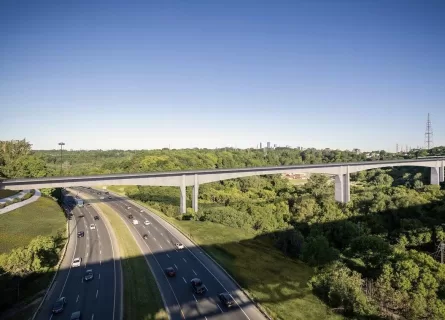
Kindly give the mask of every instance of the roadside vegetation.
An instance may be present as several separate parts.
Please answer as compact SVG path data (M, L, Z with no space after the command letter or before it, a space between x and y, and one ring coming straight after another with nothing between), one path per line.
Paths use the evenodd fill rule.
M108 205L98 203L97 205L110 223L116 236L119 240L118 242L124 282L124 319L131 319L154 320L168 319L168 315L165 310L163 304L155 279L149 270L146 261L132 235L119 216Z
M17 194L20 191L12 190L0 190L0 199L6 198L13 195Z
M32 240L38 236L56 236L65 231L66 225L66 219L61 207L53 200L46 197L40 197L37 201L4 214L0 215L0 253L7 253L16 248L27 246Z
M298 308L310 310L318 300L314 296L324 301L331 311L350 318L373 319L394 318L419 319L445 319L445 266L439 263L438 244L445 239L445 192L442 187L429 185L429 170L419 167L372 169L351 175L351 201L345 205L334 201L334 189L329 177L313 174L304 185L294 185L280 176L250 177L200 185L199 194L200 210L196 214L188 207L186 215L179 215L179 188L134 186L124 188L124 194L161 212L188 233L226 267L275 318L296 319L306 317L301 312L290 315L288 308L302 300ZM134 151L69 151L64 154L64 174L75 175L120 172L139 172L300 164L415 158L419 156L445 154L445 147L437 147L429 151L417 150L404 154L381 151L363 153L358 150L351 151L279 148L272 150L207 149ZM33 159L15 165L22 176L55 175L60 165L58 151L32 152ZM278 278L263 279L262 291L253 285L257 280L242 268L243 263L252 267L250 273L257 273L257 258L269 259L270 254L275 261L288 261L281 265L283 277L288 279L280 282ZM247 261L238 260L238 251L256 262L255 267ZM44 170L25 175L25 171L43 165ZM286 274L286 266L300 276L293 278ZM270 272L279 274L272 263L268 265ZM191 188L187 189L188 204L191 205ZM212 230L219 230L225 237L220 239Z

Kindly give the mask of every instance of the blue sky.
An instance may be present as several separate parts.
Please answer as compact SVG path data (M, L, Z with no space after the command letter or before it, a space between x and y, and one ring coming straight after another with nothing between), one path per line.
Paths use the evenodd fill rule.
M445 145L445 1L429 1L187 1L104 2L26 1L2 1L0 5L0 140L26 138L38 149L57 148L58 141L65 141L67 149L136 149L202 147L255 147L259 142L306 147L374 150L378 149L395 150L395 145L423 146L427 113L431 112L435 145Z

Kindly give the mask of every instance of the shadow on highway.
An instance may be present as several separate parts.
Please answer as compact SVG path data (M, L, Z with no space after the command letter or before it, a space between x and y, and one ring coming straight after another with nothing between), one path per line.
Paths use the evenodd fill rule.
M431 209L445 203L443 198L428 204L386 211L366 216L354 217L349 219L326 223L302 224L298 226L306 237L314 229L331 230L340 229L345 221L364 222L372 226L374 220L376 228L371 230L371 234L379 234L385 236L390 243L394 243L397 234L389 230L394 230L394 226L400 226L401 219L417 219L428 211L428 219L427 226L432 228L443 223L443 211ZM225 292L220 288L209 288L212 294L196 295L196 301L190 284L192 276L189 270L183 272L183 267L176 268L177 272L176 277L167 279L180 298L180 303L188 309L197 310L196 314L185 318L190 319L217 318L224 315L228 319L237 319L239 308L235 307L229 308L224 307L217 299L215 293ZM261 297L261 304L274 304L296 299L308 300L308 311L309 313L313 294L307 285L310 274L302 274L299 282L284 276L279 282L273 279L257 277L249 277L249 279L237 278L238 282L244 287L256 292ZM251 239L234 242L219 243L200 247L219 261L224 261L227 270L230 274L237 268L242 268L230 252L234 250L248 250L252 248L257 250L265 244L275 244L278 240L288 242L289 248L291 247L291 240L285 231L277 231L256 236ZM169 263L169 256L178 255L178 251L170 249L160 249L148 255L142 255L121 261L123 266L135 263L146 265L145 259L154 259L159 262L162 268L174 267L174 263ZM3 309L7 306L20 300L15 287L5 287L0 276L2 301L0 305ZM111 194L112 199L87 199L85 204L102 202L110 204L123 201ZM89 264L88 269L112 268L113 260L105 260L98 264ZM32 275L24 279L16 279L21 281L22 290L26 290L27 283L32 284L34 279L42 275ZM433 241L423 246L422 251L434 252L436 244L433 236ZM402 230L413 234L424 231L424 227L418 228L412 226ZM60 269L57 279L65 279L71 269ZM215 308L211 310L204 310L199 307L200 303L215 304ZM82 218L75 215L71 218L77 222L78 230L83 230ZM67 290L68 306L80 302L74 302L69 287ZM253 304L252 302L241 302L237 300L241 308L247 308ZM124 304L127 299L131 299L128 289L124 287ZM168 302L167 307L172 310L177 309L177 303ZM287 255L292 256L299 253L298 245L295 250L289 250ZM82 277L85 267L75 268L78 272L77 276ZM75 202L68 202L68 213L74 209ZM154 318L160 310L152 310L148 318ZM301 263L296 260L289 260L289 269L293 268L292 263ZM44 279L50 279L54 273L49 271ZM350 267L359 271L360 266L351 265ZM235 290L229 290L232 295L236 296ZM202 277L205 284L208 275ZM274 267L271 263L271 270L277 271ZM252 274L258 270L251 270ZM217 308L217 303L222 310ZM166 235L167 241L170 236ZM370 277L375 276L369 273ZM196 276L201 277L200 273Z

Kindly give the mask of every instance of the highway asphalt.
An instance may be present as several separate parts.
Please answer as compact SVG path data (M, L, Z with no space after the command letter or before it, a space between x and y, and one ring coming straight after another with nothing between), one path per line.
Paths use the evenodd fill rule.
M75 206L74 194L67 194L65 198L65 207L74 214L69 222L70 232L70 239L66 253L56 278L38 314L36 319L70 319L72 313L79 310L83 319L93 320L102 319L119 319L121 310L120 299L121 291L120 280L120 264L114 260L114 250L109 232L99 214L90 206L79 207ZM67 301L64 312L52 315L52 306L59 297L65 297ZM88 282L84 280L85 271L89 269L93 270L94 278ZM83 258L80 267L72 267L72 261L78 257ZM77 231L84 231L84 237L78 238ZM89 228L91 224L97 227L93 230ZM93 216L99 216L99 220L94 220Z
M227 275L218 265L181 233L161 218L136 204L114 194L110 200L107 194L105 200L97 199L105 194L103 189L101 195L97 194L98 190L83 188L79 188L83 191L95 196L96 200L105 202L118 213L130 229L146 259L160 287L163 298L167 306L171 319L252 319L266 319L251 301ZM190 282L194 277L202 280L208 291L202 295L195 294L192 290ZM218 293L229 292L237 303L229 309L219 302ZM166 267L173 267L177 272L176 277L170 278L166 276L165 271ZM128 217L130 214L140 222L135 226ZM174 244L179 242L186 246L183 250L178 250ZM151 225L144 225L145 220L149 221ZM148 239L142 239L146 233Z

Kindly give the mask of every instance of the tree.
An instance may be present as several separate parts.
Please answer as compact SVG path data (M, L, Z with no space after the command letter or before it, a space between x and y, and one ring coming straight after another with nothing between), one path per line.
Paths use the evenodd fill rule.
M362 290L363 281L360 274L358 272L352 271L343 264L339 262L335 262L323 269L315 276L310 280L310 284L313 290L326 301L328 302L330 306L342 310L345 315L369 315L376 314L377 310L366 296Z
M374 268L372 269L380 268L385 261L387 261L392 251L390 246L386 241L379 237L374 235L366 235L355 238L351 243L350 253L353 257L362 259L368 268Z
M307 238L305 243L304 243L301 256L302 260L313 266L321 266L331 262L338 258L339 252L335 248L331 248L327 239L327 238L322 235L315 235Z

